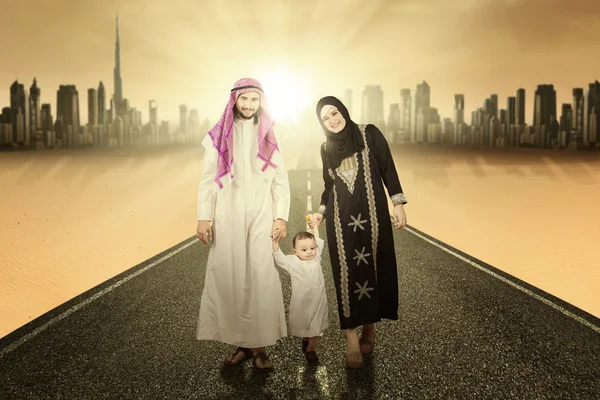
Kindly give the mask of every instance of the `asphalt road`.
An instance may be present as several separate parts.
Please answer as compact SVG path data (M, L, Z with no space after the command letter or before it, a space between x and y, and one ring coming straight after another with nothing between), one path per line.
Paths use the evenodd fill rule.
M409 225L406 229L395 232L400 285L400 321L378 324L375 355L367 359L363 370L345 369L345 340L338 323L334 289L328 252L324 251L324 270L330 304L330 327L318 347L321 363L318 367L307 367L296 338L287 337L268 350L276 370L266 377L252 372L250 361L240 368L228 369L221 362L232 350L231 346L194 339L208 248L193 237L83 294L0 339L0 399L268 399L369 398L414 399L600 399L600 320L558 299L425 235ZM304 229L308 195L316 209L322 189L321 171L290 170L292 205L288 232ZM289 275L281 271L287 313L291 290ZM281 247L289 252L291 245L287 240Z

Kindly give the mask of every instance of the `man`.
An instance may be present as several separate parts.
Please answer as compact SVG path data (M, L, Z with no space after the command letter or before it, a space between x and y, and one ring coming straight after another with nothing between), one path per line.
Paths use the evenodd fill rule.
M198 194L198 238L207 245L212 238L202 296L196 335L198 340L213 340L237 346L233 354L224 361L225 365L236 366L252 357L254 370L260 372L270 372L274 367L265 352L265 347L276 343L278 339L287 336L282 290L278 271L275 267L272 252L271 234L278 230L279 240L285 237L290 204L289 182L282 155L272 128L274 123L268 113L268 107L261 85L257 80L245 78L237 81L231 91L229 101L221 118L203 141L205 152L202 177Z

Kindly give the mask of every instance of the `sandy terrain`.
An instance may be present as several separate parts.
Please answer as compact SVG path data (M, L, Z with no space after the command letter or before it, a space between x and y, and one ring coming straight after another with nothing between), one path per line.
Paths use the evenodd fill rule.
M90 151L43 151L35 153L0 153L0 337L88 289L178 243L194 234L197 184L200 176L202 149L165 149ZM600 317L600 258L594 249L600 234L600 220L597 216L600 198L600 159L599 155L535 150L457 150L415 147L398 147L394 152L401 181L409 202L406 208L409 224L447 243ZM298 155L287 159L288 169L297 167Z

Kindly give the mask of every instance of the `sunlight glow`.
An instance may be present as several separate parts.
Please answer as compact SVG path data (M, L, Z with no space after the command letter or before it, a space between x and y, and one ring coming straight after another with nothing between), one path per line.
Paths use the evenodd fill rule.
M269 105L270 112L276 123L298 123L300 118L301 112L311 107L310 84L307 74L301 71L290 71L286 66L281 66L277 68L269 70L261 69L262 73L257 74L257 78L261 83L265 92Z

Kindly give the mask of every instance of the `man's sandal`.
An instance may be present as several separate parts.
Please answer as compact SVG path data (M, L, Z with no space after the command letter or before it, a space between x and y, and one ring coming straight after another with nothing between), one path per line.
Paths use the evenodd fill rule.
M309 338L303 338L302 341L302 352L305 353L306 353L308 346L309 342Z
M272 363L268 357L265 353L256 353L253 357L253 369L255 372L264 373L268 373L273 371L273 367ZM260 359L265 366L261 368L257 364L256 360Z
M359 342L361 349L361 353L364 355L370 355L373 353L374 347L374 343L371 341L367 339L361 338ZM365 352L362 348L366 348Z
M305 357L308 363L312 365L320 363L319 362L319 358L316 352L317 351L312 350L304 352L305 356Z
M229 366L236 366L240 365L246 361L247 360L253 357L253 354L251 350L247 348L237 347L237 348L233 354L231 355L231 359L225 359L224 361L224 365ZM236 356L241 352L245 353L244 354L244 357L238 361L234 361Z

